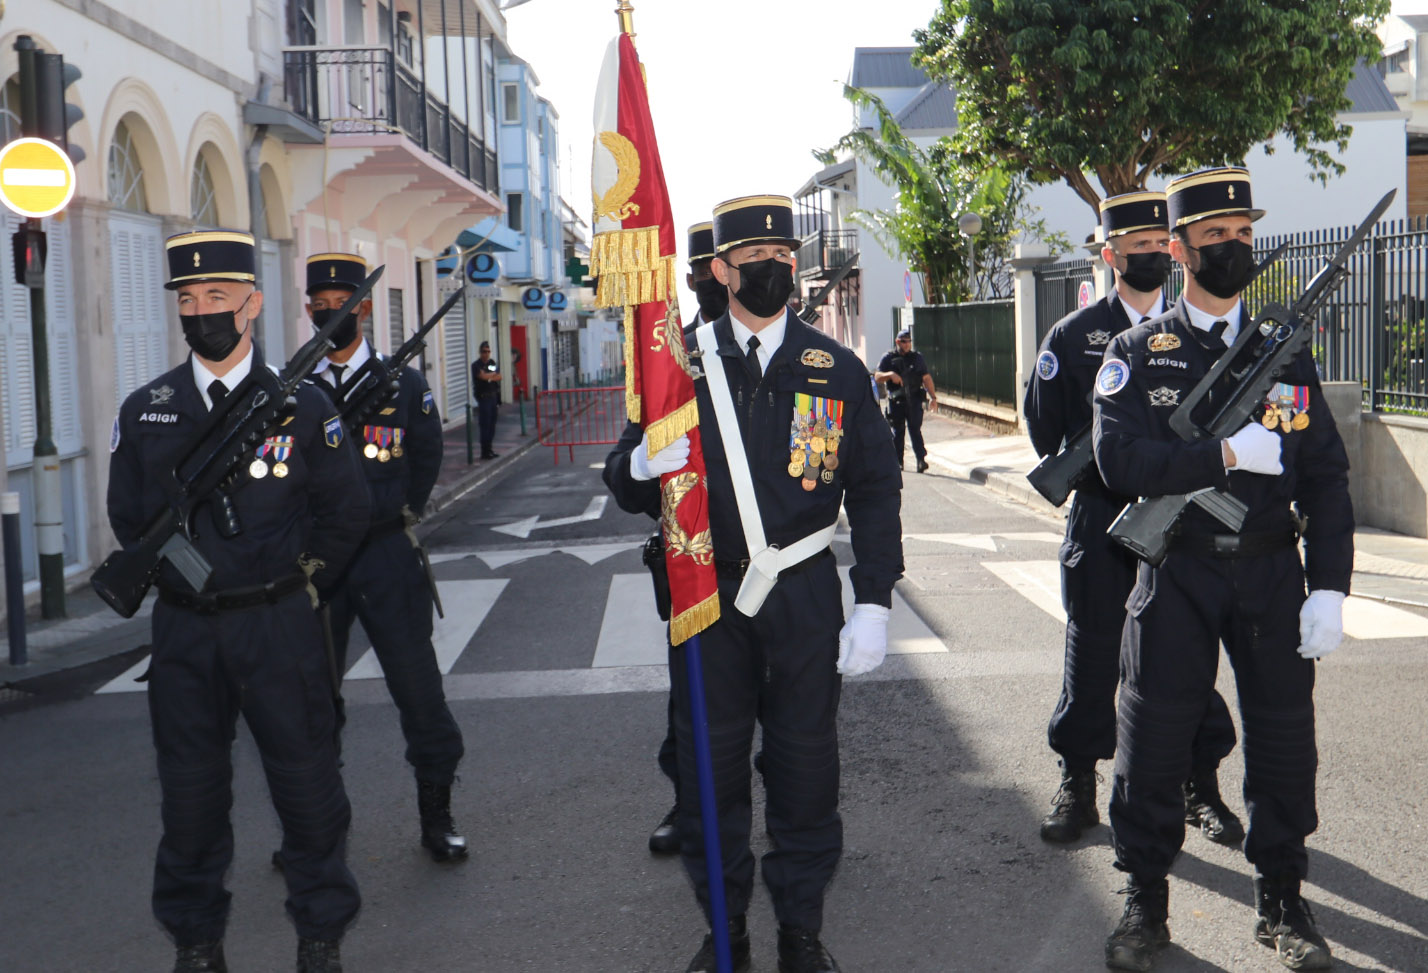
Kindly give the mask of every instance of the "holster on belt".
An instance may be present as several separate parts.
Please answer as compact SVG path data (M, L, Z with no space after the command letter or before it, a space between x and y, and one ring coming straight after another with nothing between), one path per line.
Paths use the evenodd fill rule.
M669 621L672 610L671 592L663 538L661 532L657 531L644 543L642 550L642 561L650 571L654 590L655 603L658 616L662 621Z
M780 573L779 550L778 545L770 545L752 556L749 560L739 591L735 599L735 607L739 612L748 617L756 615L777 581Z

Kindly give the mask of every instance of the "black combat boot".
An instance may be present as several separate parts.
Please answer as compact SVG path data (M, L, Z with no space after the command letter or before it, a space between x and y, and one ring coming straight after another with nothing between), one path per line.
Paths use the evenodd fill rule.
M173 973L227 973L228 968L225 961L221 942L178 948Z
M778 973L838 973L839 967L826 949L821 943L817 932L780 923L778 935Z
M1094 770L1078 771L1069 770L1064 767L1060 786L1053 800L1051 813L1043 819L1040 831L1043 840L1059 843L1067 843L1077 840L1085 830L1099 823L1099 817L1096 805L1096 776Z
M1257 915L1254 930L1255 938L1262 944L1275 950L1281 963L1292 970L1319 970L1331 968L1332 960L1329 947L1317 928L1308 904L1301 896L1299 878L1289 875L1274 877L1255 876L1254 887Z
M1106 942L1106 963L1109 968L1144 972L1152 969L1157 952L1168 945L1171 939L1167 924L1168 910L1168 882L1166 878L1141 880L1133 875L1123 891L1127 896L1122 917L1118 925Z
M649 840L649 848L651 852L658 854L674 854L679 852L681 843L678 825L679 805L675 804L665 816L651 834Z
M342 973L338 942L333 941L299 938L296 973Z
M435 862L458 862L467 859L466 839L456 831L450 809L451 784L440 784L418 781L418 798L421 829L421 843L429 852Z
M751 968L751 952L745 917L741 915L729 919L727 925L733 973L747 973ZM686 973L716 973L716 955L712 931L704 937L701 947L686 969Z
M1216 769L1194 771L1183 786L1186 825L1197 827L1210 841L1231 847L1239 847L1245 836L1245 830L1240 820L1226 805L1221 797L1218 785Z

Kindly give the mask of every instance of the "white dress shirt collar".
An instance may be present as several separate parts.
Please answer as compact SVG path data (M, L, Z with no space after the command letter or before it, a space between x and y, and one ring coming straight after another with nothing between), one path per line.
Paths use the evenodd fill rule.
M1121 303L1124 312L1132 325L1138 324L1143 316L1154 318L1161 316L1166 310L1163 287L1158 294L1155 303L1148 312L1144 315L1128 304L1117 289L1112 289L1112 300Z
M343 367L342 380L347 381L373 354L370 344L365 338L351 357L346 362L336 363L325 357L313 371L314 376L321 376L324 381L336 388L335 373L330 370L333 364L339 364Z
M223 376L217 376L205 366L197 354L191 354L190 358L195 383L206 408L212 410L213 404L207 390L214 380L221 381L230 393L248 376L252 366L253 350L251 344L247 355Z
M787 318L791 312L786 309L784 314L758 332L754 332L741 322L731 307L729 314L735 342L742 352L746 353L749 339L755 335L759 338L758 354L761 373L766 372L772 357L783 342L787 328Z
M1201 331L1209 332L1217 321L1227 321L1227 326L1221 337L1227 347L1232 345L1238 333L1243 301L1237 300L1234 306L1224 315L1213 315L1197 307L1186 298L1184 302L1190 324Z

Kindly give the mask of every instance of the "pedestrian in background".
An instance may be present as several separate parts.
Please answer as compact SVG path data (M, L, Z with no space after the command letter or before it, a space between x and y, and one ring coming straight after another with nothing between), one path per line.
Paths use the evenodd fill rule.
M922 422L925 403L936 405L935 388L923 356L912 349L912 336L910 330L904 329L896 337L895 348L884 355L874 376L877 381L886 383L888 401L886 415L893 431L896 454L900 465L905 461L905 438L910 435L918 474L929 469L922 432Z
M500 382L502 377L498 364L492 356L489 342L483 341L480 345L477 359L471 366L472 383L478 411L479 433L481 453L480 459L493 459L499 456L492 449L500 401Z

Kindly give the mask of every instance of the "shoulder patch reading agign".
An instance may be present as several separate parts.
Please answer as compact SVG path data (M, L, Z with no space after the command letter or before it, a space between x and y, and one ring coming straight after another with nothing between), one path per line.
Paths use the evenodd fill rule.
M1049 350L1042 351L1037 360L1036 369L1038 377L1044 381L1048 381L1055 377L1059 369L1059 363L1055 354Z
M335 416L324 423L324 438L327 445L333 448L340 446L344 434L342 422L340 416Z
M1095 385L1097 392L1108 396L1115 394L1125 387L1129 380L1130 371L1128 365L1123 361L1113 358L1105 361L1102 365L1097 374Z

